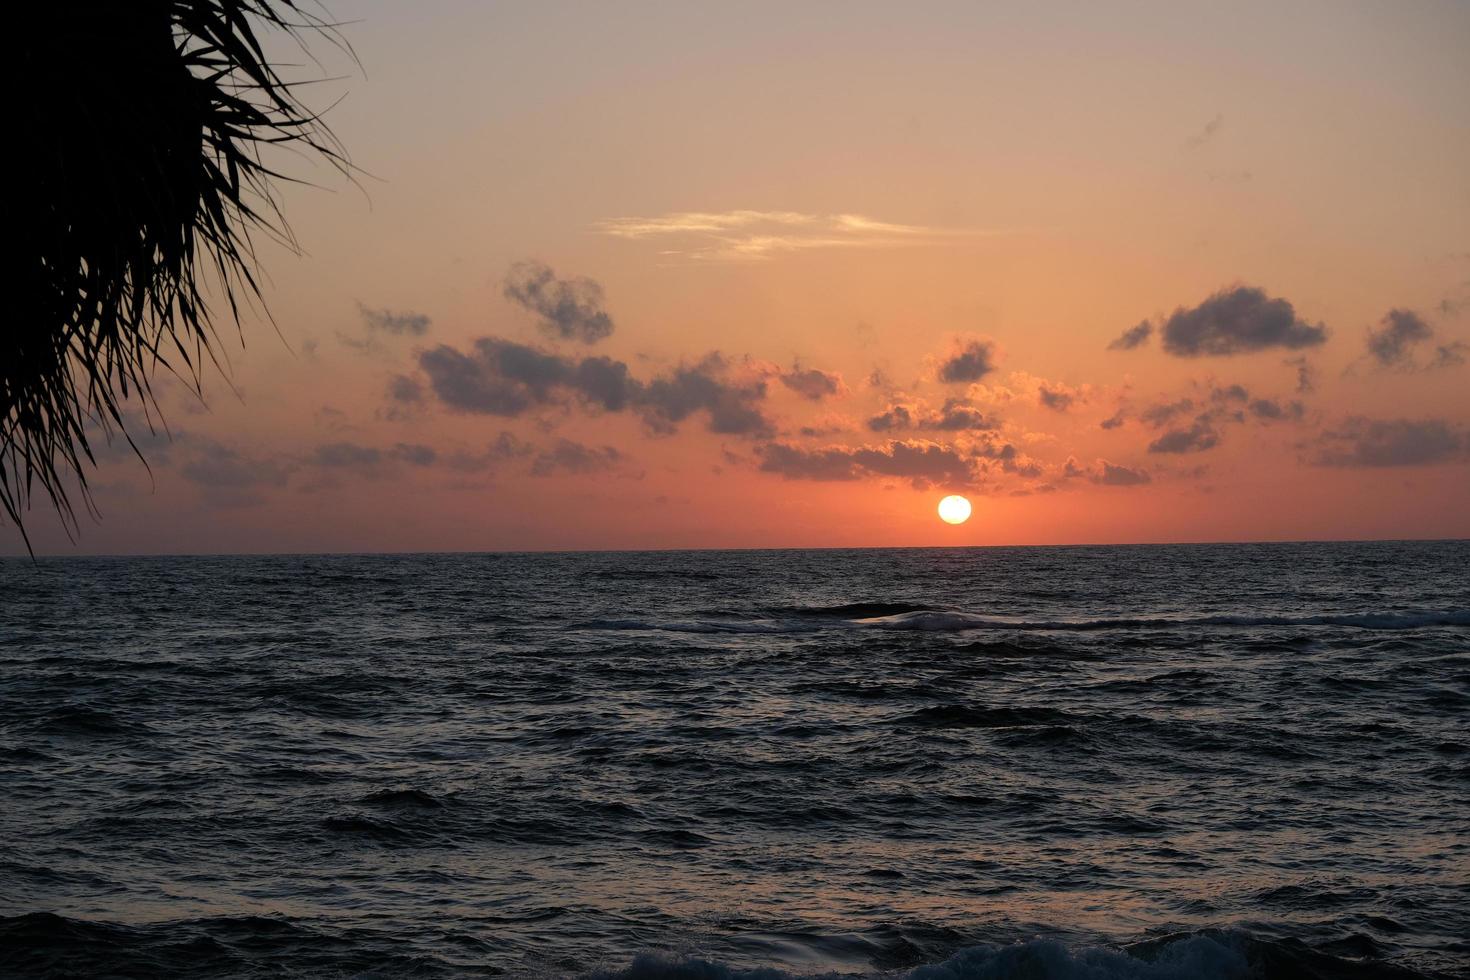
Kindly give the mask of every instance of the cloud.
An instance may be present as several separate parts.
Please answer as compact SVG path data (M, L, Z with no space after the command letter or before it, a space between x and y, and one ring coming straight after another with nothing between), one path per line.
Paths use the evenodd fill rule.
M1435 355L1428 365L1430 369L1458 366L1466 364L1466 354L1470 347L1462 342L1456 341L1449 344L1437 346Z
M311 462L323 467L361 470L375 468L382 461L383 455L382 451L376 448L363 446L348 442L337 442L318 446L312 455Z
M1058 412L1066 412L1078 398L1078 393L1073 389L1059 383L1049 382L1044 382L1038 386L1037 394L1039 402L1042 406Z
M385 475L391 463L400 462L417 467L431 467L439 458L434 448L420 444L399 442L387 450L344 441L319 445L308 458L308 462L327 470L351 471L360 477L377 478Z
M532 476L543 477L558 474L587 474L607 471L616 467L625 459L625 455L612 446L591 447L566 439L559 439L552 447L539 453L533 461L530 472Z
M359 302L357 308L364 322L369 329L397 335L423 336L433 321L428 315L411 312L395 312L388 309L372 309Z
M767 395L764 377L744 378L717 352L644 383L633 377L626 364L606 357L568 358L499 338L485 337L475 341L470 355L445 345L419 353L419 362L438 398L451 409L468 413L516 417L542 406L561 404L573 396L591 409L612 412L637 410L650 430L667 435L693 413L706 413L710 431L729 435L768 436L774 428L757 406Z
M1219 443L1219 434L1205 417L1200 417L1188 428L1170 430L1151 442L1147 447L1149 453L1179 454L1206 451Z
M422 385L415 379L406 375L398 374L390 380L388 388L388 396L391 401L403 404L420 404L423 399Z
M389 453L390 457L413 466L424 467L433 465L438 457L437 452L431 447L420 444L397 443Z
M1088 475L1088 479L1095 484L1110 486L1135 486L1151 483L1152 477L1147 471L1112 463L1099 458L1095 467Z
M946 229L886 222L855 214L816 214L781 211L736 210L724 212L676 212L653 217L625 217L599 221L594 228L604 234L629 240L664 239L670 246L663 253L698 260L767 260L775 254L813 249L892 248L928 245L982 233L969 229Z
M1367 467L1371 468L1428 465L1464 461L1470 453L1470 436L1444 419L1371 419L1363 417L1349 417L1340 428L1322 433L1314 461L1319 465L1342 467Z
M1305 416L1305 407L1302 402L1295 400L1284 402L1273 399L1259 398L1249 402L1249 411L1257 419L1269 422L1273 421L1300 420Z
M889 405L883 412L866 420L867 427L874 432L899 431L909 429L950 432L991 430L999 426L999 421L984 415L981 411L962 399L949 398L939 410L929 410L921 404L894 403Z
M780 374L779 378L783 385L805 398L814 401L845 394L848 390L840 375L813 368L803 369L796 365L790 371Z
M1195 308L1177 308L1162 326L1164 350L1179 357L1226 356L1277 348L1294 350L1321 345L1327 338L1327 328L1299 320L1291 303L1284 299L1270 297L1258 287L1237 286L1218 291Z
M1111 430L1119 428L1124 425L1126 416L1124 409L1120 407L1113 415L1105 419L1100 422L1100 428L1107 430Z
M907 478L916 486L922 488L937 484L966 485L974 480L973 464L952 447L925 441L891 441L886 447L858 449L853 454L854 461L871 472L884 475Z
M729 380L728 364L720 354L713 353L694 365L680 366L667 376L656 378L645 385L638 397L638 407L650 429L662 433L671 432L677 424L696 411L707 412L709 431L722 434L753 436L769 436L774 428L755 405L766 394L765 381L759 379L744 383Z
M893 440L882 446L853 448L831 447L810 450L779 443L764 445L758 450L762 459L760 469L764 472L776 473L790 480L844 481L857 479L862 475L900 477L921 489L938 485L963 486L972 484L976 478L974 460L953 447L922 440Z
M759 448L762 459L759 469L764 472L775 473L789 480L838 481L849 481L858 479L861 474L851 451L845 448L807 449L780 443L772 443Z
M1316 370L1304 354L1294 358L1289 358L1282 362L1287 366L1292 367L1296 370L1296 392L1300 394L1307 394L1315 391Z
M434 392L445 405L458 411L511 417L520 415L535 406L549 401L552 388L564 381L569 370L564 360L508 341L487 337L474 341L474 354L465 354L446 344L419 353L419 364L428 376Z
M1187 138L1185 142L1186 149L1196 150L1201 148L1213 139L1220 129L1224 120L1223 113L1217 113L1201 130Z
M537 327L550 336L561 339L574 339L586 344L592 344L610 335L614 329L614 322L603 308L603 291L600 284L590 278L558 279L550 267L541 262L526 260L512 265L505 280L503 293L506 298L540 317Z
M1154 329L1153 324L1146 320L1126 330L1107 345L1107 350L1133 350L1145 344L1152 336Z
M1302 420L1306 414L1306 407L1301 401L1252 396L1248 389L1237 383L1222 385L1211 380L1198 397L1185 397L1152 405L1138 414L1138 420L1153 428L1166 430L1147 446L1150 453L1180 454L1206 451L1218 445L1222 439L1221 428L1233 424L1244 424L1250 417L1265 423ZM1106 429L1121 424L1122 410L1103 424ZM1188 424L1179 424L1187 417L1192 417Z
M263 499L257 491L270 487L280 487L286 485L292 466L274 459L249 455L233 448L202 437L193 437L191 443L191 457L179 468L183 477L201 488L207 502L215 506L228 507L252 506L261 503Z
M494 441L488 445L481 453L455 452L444 460L445 465L451 469L463 473L478 473L491 468L502 462L532 455L535 451L535 447L521 440L512 433L502 430Z
M814 420L810 424L802 426L797 430L800 435L808 438L827 437L854 430L857 426L853 419L841 414L829 412Z
M1400 367L1412 364L1412 352L1416 345L1433 337L1433 330L1420 316L1412 311L1403 309L1392 309L1380 320L1380 328L1377 332L1370 328L1367 334L1366 345L1369 356L1382 367Z
M996 347L993 342L986 340L971 340L963 342L942 361L939 367L938 375L940 380L949 383L966 383L978 381L996 369Z
M1414 357L1416 348L1435 339L1435 331L1420 315L1411 310L1396 308L1389 311L1381 320L1378 330L1368 329L1366 339L1366 355L1377 367L1407 371L1437 369L1457 366L1465 363L1466 344L1458 341L1436 345L1434 355L1421 367Z
M1152 406L1140 413L1139 419L1147 424L1157 427L1166 425L1179 415L1193 411L1196 406L1193 399L1185 397L1176 401L1160 403Z
M622 412L640 394L641 386L631 375L626 363L603 356L583 358L572 372L570 385L590 404L611 412Z

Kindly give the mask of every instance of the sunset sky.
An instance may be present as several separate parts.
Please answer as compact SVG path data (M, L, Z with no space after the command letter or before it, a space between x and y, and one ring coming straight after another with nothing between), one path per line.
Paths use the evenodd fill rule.
M131 428L152 472L114 442L91 477L100 523L83 517L76 543L38 503L28 526L38 551L64 553L455 550L930 545L1470 536L1470 6L1460 2L1080 3L345 3L332 4L361 67L319 43L320 103L360 171L360 188L303 160L282 199L304 255L263 246L270 324L256 315L222 332L227 374L206 372L202 405L181 383L159 385L169 437L135 414ZM968 524L942 524L934 507L949 492L974 501ZM0 548L25 551L9 527Z

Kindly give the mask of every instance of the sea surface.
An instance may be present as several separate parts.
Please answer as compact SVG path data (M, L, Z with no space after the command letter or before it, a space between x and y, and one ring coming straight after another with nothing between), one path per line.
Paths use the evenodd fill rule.
M0 560L0 977L80 976L779 978L791 975L911 977L915 980L1470 977L1470 542L978 549Z

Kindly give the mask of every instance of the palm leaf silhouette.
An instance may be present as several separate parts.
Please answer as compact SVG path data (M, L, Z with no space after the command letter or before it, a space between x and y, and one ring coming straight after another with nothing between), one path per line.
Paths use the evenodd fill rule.
M260 297L252 233L265 233L293 245L275 193L272 146L305 151L348 173L350 166L339 142L268 59L260 37L277 31L305 46L306 34L323 36L346 49L333 25L295 0L50 0L8 13L13 28L0 62L3 90L11 94L8 149L3 154L4 221L0 273L8 306L0 347L0 514L22 530L32 499L49 499L70 533L76 528L73 492L90 508L86 473L95 463L93 439L127 435L122 406L136 398L151 429L157 420L151 380L161 368L197 386L202 365L214 359L218 341L210 295L237 325L240 306Z

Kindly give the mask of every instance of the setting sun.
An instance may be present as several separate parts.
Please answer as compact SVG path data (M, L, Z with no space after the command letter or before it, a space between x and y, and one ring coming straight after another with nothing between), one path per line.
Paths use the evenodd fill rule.
M938 507L938 514L943 521L955 525L962 524L968 520L972 512L972 506L967 498L957 495L949 495L940 501Z

